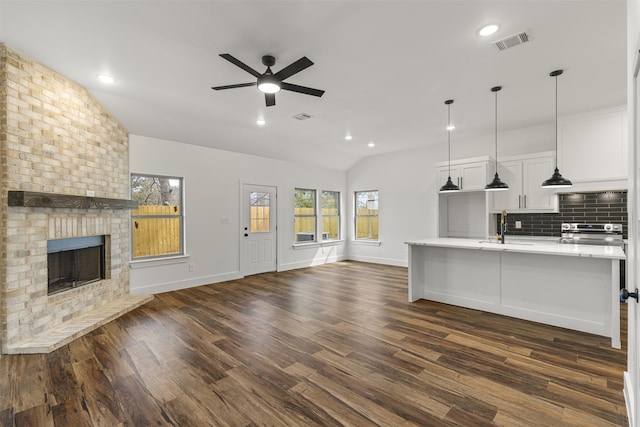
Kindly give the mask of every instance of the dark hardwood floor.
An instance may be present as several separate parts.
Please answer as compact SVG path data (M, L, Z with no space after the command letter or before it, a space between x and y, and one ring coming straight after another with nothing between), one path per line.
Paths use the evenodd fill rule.
M1 356L0 363L0 421L3 426L331 426L626 426L627 421L622 390L626 361L625 350L611 349L606 338L426 301L407 303L407 268L353 262L343 262L304 269L258 275L239 280L157 295L153 301L48 355Z

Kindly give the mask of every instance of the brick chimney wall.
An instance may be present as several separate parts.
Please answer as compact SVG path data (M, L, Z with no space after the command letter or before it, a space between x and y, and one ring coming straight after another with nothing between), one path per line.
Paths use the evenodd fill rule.
M84 196L91 190L98 197L129 199L129 154L127 130L82 87L61 75L6 45L0 44L0 185L1 189L0 210L2 228L0 232L1 262L0 275L0 338L2 347L24 340L50 327L61 324L129 293L130 219L128 210L113 210L7 207L7 190L18 190ZM110 251L107 255L111 268L107 279L47 297L47 240L88 235L108 235Z

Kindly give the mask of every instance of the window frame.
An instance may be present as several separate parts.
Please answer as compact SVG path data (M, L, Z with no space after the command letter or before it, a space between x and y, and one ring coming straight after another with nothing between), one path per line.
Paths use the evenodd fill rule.
M337 217L337 228L338 226L337 236L334 238L321 239L321 241L329 242L334 241L338 241L342 239L342 231L341 220L342 208L341 193L340 191L326 190L320 190L320 213L319 218L320 228L319 226L321 237L324 230L323 225L323 221L325 217ZM336 193L337 209L337 213L334 215L325 215L322 211L322 200L324 193Z
M294 232L293 245L299 245L310 244L319 242L318 235L318 205L317 201L318 195L318 191L315 189L296 187L294 189ZM313 232L313 239L311 240L301 242L297 241L297 233L295 229L296 219L299 218L313 218L314 229ZM306 191L314 193L312 198L313 202L313 214L309 214L301 215L296 213L295 209L297 208L296 203L296 195L298 191Z
M380 242L380 232L379 227L377 238L358 238L358 219L362 217L378 218L378 228L379 226L379 190L362 190L360 191L354 191L354 237L353 235L354 241L361 242ZM371 214L362 215L358 214L358 194L367 193L373 193L374 191L376 194L376 203L377 207L375 215Z
M144 261L148 261L168 259L182 257L186 256L185 221L185 182L184 177L157 174L130 173L130 193L132 200L132 181L134 176L147 178L177 180L179 183L179 195L180 205L179 214L166 214L134 215L135 210L131 210L131 230L134 225L135 219L170 218L174 219L179 218L179 240L180 248L179 252L174 252L162 254L143 256L134 256L134 233L131 231L130 242L131 243L130 258L131 262Z

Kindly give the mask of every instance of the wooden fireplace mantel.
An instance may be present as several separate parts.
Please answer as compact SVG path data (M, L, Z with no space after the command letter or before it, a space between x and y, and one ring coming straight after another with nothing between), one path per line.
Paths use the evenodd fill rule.
M9 190L8 193L8 206L19 207L65 208L86 209L129 209L134 210L138 208L138 202L134 200L105 198L92 197L47 193Z

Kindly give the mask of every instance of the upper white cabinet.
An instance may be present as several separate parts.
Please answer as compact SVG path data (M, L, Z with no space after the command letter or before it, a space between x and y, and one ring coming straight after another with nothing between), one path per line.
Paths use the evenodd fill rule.
M560 171L564 177L571 180L576 188L590 190L627 188L627 177L628 173L627 156L628 149L627 134L627 113L625 108L619 108L579 115L560 119L558 123L558 160Z
M492 192L492 212L499 212L503 210L510 212L558 212L558 199L553 189L545 189L541 187L542 183L551 176L555 167L554 152L546 152L514 157L505 158L498 163L498 170L501 180L509 186L509 190Z
M488 169L489 157L480 157L468 159L451 161L450 175L453 182L459 186L461 191L476 191L483 190L485 186L490 180L488 174ZM437 184L438 188L446 183L449 173L449 166L448 162L436 163L437 179Z

